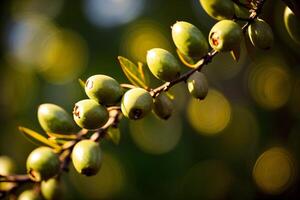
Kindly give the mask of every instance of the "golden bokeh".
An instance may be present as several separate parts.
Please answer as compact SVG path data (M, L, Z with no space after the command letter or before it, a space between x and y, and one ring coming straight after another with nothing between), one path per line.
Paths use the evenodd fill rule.
M123 36L122 39L120 48L121 54L124 54L134 60L144 62L146 61L146 57L147 51L153 48L163 48L167 50L171 50L170 44L167 38L168 38L164 32L161 28L159 24L149 20L141 20L128 27Z
M231 173L229 169L222 161L214 160L206 160L208 161L203 161L193 166L187 173L181 183L182 187L181 190L185 199L211 199L209 200L225 199L228 193L232 183L233 178Z
M113 155L108 153L103 153L103 160L101 168L97 175L91 177L87 177L82 175L80 175L76 172L71 172L70 177L72 182L77 189L85 198L90 199L112 199L116 197L121 191L124 188L126 180L126 174L121 162Z
M9 30L9 35L7 39L8 43L9 52L7 56L8 60L11 64L16 66L21 69L32 69L39 65L39 59L41 58L45 43L48 39L57 29L54 23L45 16L36 14L28 13L15 18Z
M262 107L266 109L271 109L269 110L277 109L285 105L288 101L290 96L291 90L291 78L288 70L285 65L278 62L266 59L267 60L262 61L255 66L249 67L251 68L253 67L249 75L248 81L248 85L251 95L258 104Z
M41 56L40 63L40 72L45 79L50 82L59 84L67 82L75 79L85 68L87 64L87 58L88 54L87 47L85 40L75 32L68 30L61 30L54 33L46 42Z
M150 114L145 118L141 120L135 121L130 121L130 132L133 140L136 145L143 151L147 153L154 154L161 154L166 153L170 151L175 148L179 141L181 137L182 131L182 127L180 118L176 114L167 120L162 120L152 114Z
M262 155L260 155L255 164L253 171L253 178L259 189L268 194L278 194L282 192L290 186L296 173L295 170L296 170L294 160L289 152L283 148L279 147L273 147L264 152Z
M211 136L219 133L229 124L231 117L231 107L229 102L223 94L218 91L214 89L210 89L206 98L200 101L196 99L191 98L190 102L188 104L187 112L188 120L192 126L198 133L202 135Z
M234 105L232 109L232 115L230 123L222 135L222 145L225 151L222 151L227 155L231 156L230 157L247 159L254 154L259 142L259 131L260 131L258 122L253 112L246 106L238 105Z

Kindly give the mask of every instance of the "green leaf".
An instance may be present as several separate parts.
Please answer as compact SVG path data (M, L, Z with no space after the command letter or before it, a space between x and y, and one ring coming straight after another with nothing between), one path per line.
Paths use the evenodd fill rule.
M77 135L73 134L67 134L69 135L63 134L52 133L46 132L46 134L50 137L60 139L69 140L73 140L77 138Z
M85 81L83 81L83 80L79 78L78 80L80 85L85 89Z
M194 60L188 56L187 56L182 53L177 49L176 51L179 58L182 63L186 66L190 68L195 68L196 65L194 64L196 64Z
M142 77L143 81L144 82L146 86L150 86L150 79L149 72L147 66L142 63L143 62L138 62L138 69Z
M149 79L145 78L149 75L146 75L146 71L142 68L144 68L143 65L139 64L139 67L132 62L128 59L124 57L120 56L119 55L118 59L121 67L124 73L130 82L136 86L141 87L147 89L149 85Z
M233 49L230 51L231 55L236 62L238 62L239 61L241 49L239 44L238 46L237 46Z
M61 150L61 147L55 143L51 141L50 141L46 138L40 134L30 129L23 127L19 127L20 132L28 139L34 143L39 145L41 144L46 145L53 148L58 151Z
M115 145L118 145L120 141L121 136L119 128L116 128L111 126L107 131L107 139L111 140Z

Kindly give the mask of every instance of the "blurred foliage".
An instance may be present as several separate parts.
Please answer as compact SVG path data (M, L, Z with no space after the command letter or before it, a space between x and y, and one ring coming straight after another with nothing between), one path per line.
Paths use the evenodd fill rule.
M207 99L203 101L191 99L184 84L180 84L170 91L175 97L176 112L169 121L161 121L152 115L140 121L130 122L124 120L121 124L121 138L119 146L115 146L108 142L101 143L104 154L103 165L99 174L92 178L86 178L71 171L63 177L65 182L67 199L255 199L300 199L299 182L297 178L297 164L300 158L300 78L299 45L295 44L284 28L283 19L284 4L280 1L268 1L262 16L273 28L275 36L275 45L270 51L264 51L249 47L249 39L245 38L240 59L236 64L228 54L219 55L203 70L208 76L210 90ZM135 63L144 62L147 50L154 47L165 48L175 53L175 47L171 40L171 27L176 21L183 20L193 23L206 35L215 21L209 18L204 12L197 0L153 0L12 0L0 2L1 15L0 104L1 112L0 155L7 155L13 158L17 164L17 173L24 173L26 157L35 146L26 140L18 131L17 126L22 125L40 131L36 116L37 106L42 103L54 103L60 105L70 113L75 102L86 97L77 79L85 80L92 74L106 74L115 78L122 83L128 82L117 60L117 56L126 56ZM152 85L161 84L152 78Z

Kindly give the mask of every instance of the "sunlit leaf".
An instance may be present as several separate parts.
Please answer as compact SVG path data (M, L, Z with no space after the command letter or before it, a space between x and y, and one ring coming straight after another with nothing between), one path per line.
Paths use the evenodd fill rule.
M27 138L35 144L41 144L46 145L53 148L60 151L61 147L55 143L51 141L50 141L46 138L40 134L30 129L23 127L19 127L20 132Z
M85 88L85 81L83 81L83 80L79 78L78 80L80 85L84 88Z
M186 66L190 68L195 68L195 61L191 58L183 54L177 49L176 51L179 58L182 63Z
M165 92L170 99L173 100L175 99L174 93L173 95L170 91L166 91L168 92Z
M149 86L150 84L150 80L149 71L147 71L147 66L145 66L142 62L138 62L138 69L141 75L142 79L146 86Z
M121 136L119 128L111 127L107 130L107 139L111 140L115 145L118 145L120 141Z
M130 82L135 85L146 89L148 86L146 83L146 79L142 77L145 77L145 74L143 74L144 70L140 71L137 65L136 65L132 62L126 58L124 57L119 56L118 59L120 63L122 69L124 73Z
M73 134L66 134L68 135L64 134L52 133L46 132L46 134L50 137L59 139L72 140L76 139L77 137L77 135Z

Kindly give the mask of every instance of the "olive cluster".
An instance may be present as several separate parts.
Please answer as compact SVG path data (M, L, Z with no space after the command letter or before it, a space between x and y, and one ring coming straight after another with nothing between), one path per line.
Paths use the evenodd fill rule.
M85 92L88 98L78 101L74 106L73 113L73 117L65 110L59 106L49 103L40 105L38 109L38 120L43 130L49 135L54 134L67 135L76 132L77 126L88 131L98 131L109 122L111 108L116 108L120 114L131 120L138 120L143 118L152 111L159 117L166 120L172 115L173 109L173 104L172 100L166 92L167 89L157 92L148 88L141 88L137 86L133 86L128 89L113 78L106 75L99 74L89 77L86 81L84 87ZM207 40L204 35L197 27L190 23L183 21L176 22L172 27L172 38L179 54L184 58L195 63L204 59L209 55L209 46L216 52L226 52L238 49L243 37L243 30L238 20L242 20L247 19L248 26L247 35L254 46L263 49L267 49L271 47L273 42L273 34L271 28L263 19L251 18L253 12L255 12L255 5L260 1L241 1L239 5L230 0L199 0L203 8L210 16L219 21L212 27ZM195 98L202 100L205 98L208 92L208 82L204 74L197 67L192 73L182 75L180 64L174 55L168 51L160 48L155 48L148 51L146 57L148 67L152 74L158 79L165 82L173 82L177 80L185 81L189 92ZM27 159L26 165L28 174L31 180L37 182L41 182L41 193L45 199L57 199L61 193L61 189L59 179L59 175L63 167L63 163L60 157L61 152L57 152L49 147L43 146L37 148L31 152ZM71 152L70 157L76 171L84 175L89 176L97 174L101 167L102 159L102 155L99 142L88 137L73 140L77 143L69 149ZM38 199L41 197L33 190L24 191L18 199Z

